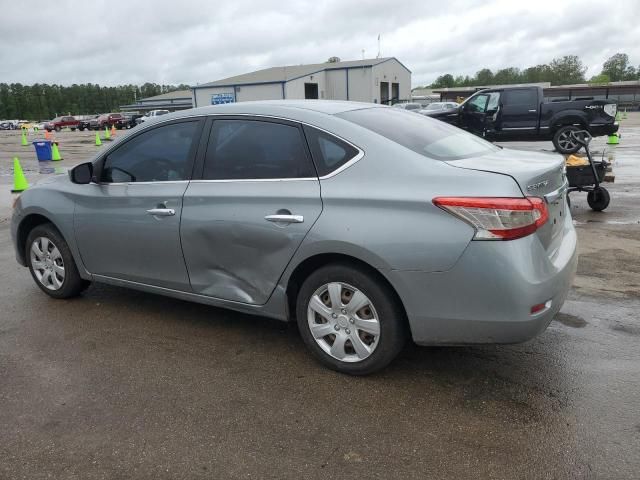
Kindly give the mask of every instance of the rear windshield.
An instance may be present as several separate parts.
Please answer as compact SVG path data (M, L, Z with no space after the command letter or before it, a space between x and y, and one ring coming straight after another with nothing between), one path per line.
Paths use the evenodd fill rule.
M430 158L444 161L462 159L488 154L499 150L499 148L476 136L440 121L422 115L400 111L396 109L378 107L345 112L335 115L368 129L420 154Z

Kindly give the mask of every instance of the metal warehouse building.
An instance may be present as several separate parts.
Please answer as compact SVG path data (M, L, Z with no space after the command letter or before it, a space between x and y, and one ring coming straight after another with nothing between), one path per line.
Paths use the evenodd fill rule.
M146 112L157 109L167 109L171 111L182 110L192 108L192 92L189 90L179 90L151 97L139 99L133 104L123 105L119 106L122 111L133 111Z
M273 67L192 87L194 107L198 107L207 105L254 100L297 99L320 99L347 100L389 104L410 98L411 82L411 71L394 57L352 61L341 61L318 64Z

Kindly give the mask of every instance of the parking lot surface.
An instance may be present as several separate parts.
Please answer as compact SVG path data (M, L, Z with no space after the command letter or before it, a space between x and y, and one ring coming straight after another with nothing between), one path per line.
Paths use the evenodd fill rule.
M563 309L544 334L522 345L426 348L409 345L398 360L380 374L363 378L348 377L319 367L306 352L295 326L158 296L104 285L92 285L82 297L67 301L52 300L39 291L26 269L16 264L9 234L11 158L18 153L30 182L87 158L95 149L92 132L57 133L64 160L51 166L36 163L31 147L21 147L17 133L0 131L0 478L297 478L532 478L584 478L637 479L640 471L640 318L640 113L622 122L620 146L607 147L604 138L594 140L593 150L612 160L615 183L607 184L613 201L603 214L589 211L585 194L572 193L572 211L580 241L580 261L574 287ZM510 148L551 149L551 143L505 143Z

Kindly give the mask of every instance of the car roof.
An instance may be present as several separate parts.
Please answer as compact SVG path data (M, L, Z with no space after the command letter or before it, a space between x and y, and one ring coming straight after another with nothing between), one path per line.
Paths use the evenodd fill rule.
M251 101L201 107L175 112L162 116L163 121L189 117L196 115L212 115L216 114L239 115L261 115L288 118L295 120L302 120L310 115L333 115L349 111L373 108L392 108L383 105L360 102L324 100L268 100L266 101Z

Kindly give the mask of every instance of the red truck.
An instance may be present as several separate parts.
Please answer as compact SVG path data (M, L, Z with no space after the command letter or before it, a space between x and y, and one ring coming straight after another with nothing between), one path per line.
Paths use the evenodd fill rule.
M106 127L110 128L110 127L114 126L118 129L123 128L121 123L123 119L122 115L119 113L110 113L108 114L103 114L98 117L96 121L95 127L98 129L102 129Z
M48 131L59 131L64 128L69 127L74 132L78 127L80 122L76 118L72 116L59 116L48 122L46 122L44 128Z

